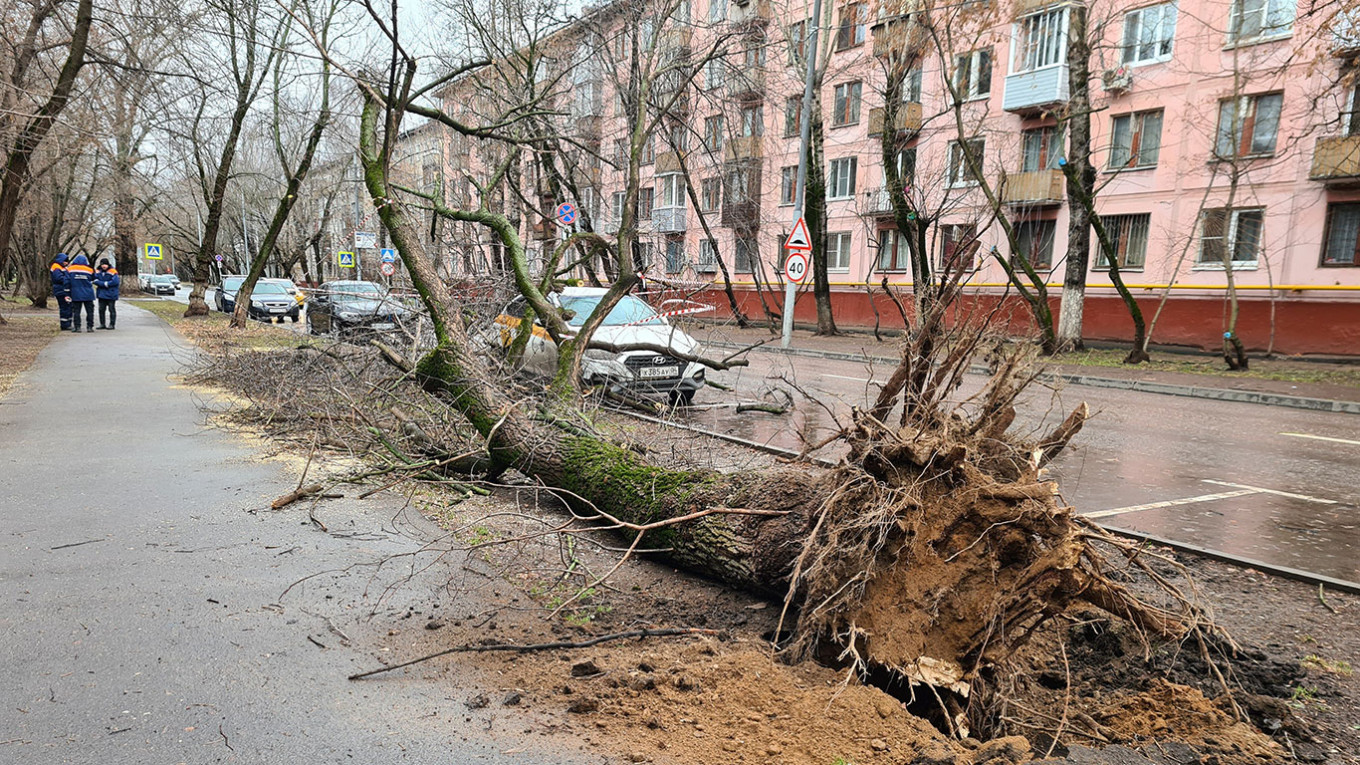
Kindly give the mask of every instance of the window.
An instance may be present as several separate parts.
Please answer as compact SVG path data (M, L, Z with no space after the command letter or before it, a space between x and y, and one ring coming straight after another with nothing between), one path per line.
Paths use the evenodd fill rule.
M795 137L800 135L802 107L803 101L802 96L791 96L786 99L784 114L784 137Z
M683 244L683 240L679 239L667 239L665 243L665 252L666 272L672 274L678 273L683 270L685 263L685 256Z
M613 141L613 162L617 168L625 166L628 160L628 140L620 138Z
M626 192L616 192L612 194L611 205L612 221L617 222L622 220L625 204L626 196Z
M806 37L807 21L800 21L788 26L788 39L790 52L789 63L792 66L803 64L806 59L807 45L808 41Z
M1101 220L1112 243L1117 265L1122 269L1141 270L1146 262L1146 255L1150 229L1150 213L1110 216L1102 216ZM1095 269L1109 269L1110 263L1104 250L1096 239L1097 255L1095 262Z
M655 190L653 186L639 188L638 193L638 211L637 216L639 220L651 220L652 216L652 210L654 206Z
M922 96L922 84L923 74L920 68L905 71L901 79L900 101L904 103L920 103Z
M1014 59L1012 63L1012 73L1030 72L1066 62L1067 8L1059 8L1023 17L1015 25Z
M1332 204L1327 209L1327 221L1322 260L1322 266L1360 266L1360 203Z
M1114 169L1148 167L1153 167L1158 163L1163 115L1162 110L1157 110L1117 116L1113 118L1109 168Z
M712 272L717 270L717 244L716 240L710 239L705 239L700 242L699 256L697 264L697 270L701 272Z
M685 124L679 123L673 123L667 129L667 142L670 149L677 151L686 151L688 148L688 128Z
M726 191L728 204L742 204L755 201L755 196L758 191L759 179L759 162L749 164L745 164L733 167L728 174L728 185Z
M896 271L906 271L910 266L910 260L908 248L908 240L897 231L890 229L879 231L879 239L878 270L887 272Z
M602 92L600 83L596 81L577 82L573 87L573 116L578 118L600 115L602 105L601 100Z
M851 125L859 123L862 83L858 81L836 85L834 91L833 116L832 126L837 126Z
M1218 157L1270 155L1274 153L1282 105L1282 93L1270 93L1220 101L1218 129L1215 150Z
M715 90L723 88L726 82L726 63L719 58L711 58L705 64L704 72L705 86L710 90Z
M741 108L741 126L740 135L744 137L751 137L763 135L763 107L759 105L745 106Z
M765 51L765 43L762 37L748 40L746 46L743 51L743 64L749 70L763 66L766 62Z
M899 180L906 186L910 186L914 179L917 151L915 147L907 147L897 150L895 158L895 164ZM885 184L887 177L885 172Z
M709 0L708 9L708 20L715 23L726 20L727 16L728 5L727 0Z
M1165 61L1171 59L1177 14L1177 5L1173 2L1144 8L1127 13L1124 18L1122 62L1132 64Z
M860 45L864 42L867 29L867 9L863 3L849 3L841 7L840 14L840 22L836 32L836 49L841 50Z
M977 235L975 226L971 224L942 224L941 229L941 267L947 273L970 270L974 267L974 254L976 250Z
M671 14L671 18L676 24L689 25L691 17L690 10L690 4L689 0L680 0Z
M634 266L639 270L645 270L650 267L654 259L654 246L651 242L633 241Z
M701 203L704 211L709 211L719 210L721 199L721 183L720 179L715 177L702 179L701 184Z
M826 239L826 247L827 269L832 270L849 270L852 239L852 232L829 232Z
M1349 136L1355 136L1360 135L1360 83L1346 93L1346 107L1341 113L1344 135Z
M1236 0L1233 6L1229 38L1230 43L1249 42L1264 39L1286 36L1291 33L1295 14L1296 0Z
M781 167L781 182L780 205L791 205L795 204L796 187L797 165Z
M739 238L735 241L734 254L734 268L736 272L752 273L755 260L758 255L758 246L754 239Z
M991 79L991 50L986 48L954 56L954 86L960 98L967 101L989 96Z
M1015 226L1017 250L1012 259L1013 264L1018 263L1020 257L1024 257L1034 269L1048 269L1052 266L1056 224L1052 219L1044 221L1032 221L1020 223Z
M659 187L659 194L656 200L656 206L664 208L685 208L686 190L683 174L678 173L656 175L656 180Z
M1054 169L1058 167L1058 160L1064 156L1064 134L1062 129L1057 127L1043 127L1022 132L1022 163L1021 172L1032 172L1042 170Z
M709 117L705 120L704 133L704 143L707 150L711 153L721 152L723 146L724 132L723 117L721 114L716 116Z
M831 160L826 183L827 199L841 199L853 197L856 188L857 158L851 157Z
M983 138L974 138L963 142L951 141L949 145L948 170L948 182L950 186L976 186L979 180L969 168L968 157L981 169L985 147L985 142Z
M1240 209L1217 208L1204 211L1201 216L1201 226L1199 264L1210 266L1222 266L1230 257L1232 266L1244 265L1254 267L1257 260L1262 237L1264 213L1264 208Z
M648 135L644 142L643 146L641 150L639 163L644 166L654 164L656 156L655 143L652 135Z

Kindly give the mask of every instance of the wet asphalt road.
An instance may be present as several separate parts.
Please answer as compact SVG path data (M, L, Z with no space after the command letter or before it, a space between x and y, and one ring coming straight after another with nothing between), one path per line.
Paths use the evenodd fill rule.
M317 507L331 531L322 533L299 508L271 513L268 502L296 486L297 474L255 457L255 448L234 435L206 427L197 406L203 394L172 384L184 350L164 323L124 303L117 332L58 336L0 403L0 639L0 707L0 763L417 762L554 763L600 761L487 730L488 718L465 722L468 689L455 668L435 681L399 672L384 680L350 683L347 674L376 666L361 616L379 610L377 621L410 607L430 609L438 577L399 588L379 607L372 598L395 573L364 566L390 554L414 551L428 530L391 500L331 500ZM289 584L321 574L288 592Z
M1066 500L1082 513L1093 515L1103 524L1147 533L1274 564L1360 583L1360 416L1185 398L1148 393L1072 386L1056 392L1040 388L1026 396L1016 428L1045 431L1084 400L1095 415L1053 468ZM737 387L740 399L753 400L770 387L790 387L781 376L799 385L842 419L892 371L855 362L753 353L750 367L715 373L712 379ZM831 414L803 400L792 418L755 413L734 414L729 407L689 414L697 425L795 450L834 431ZM732 395L709 389L702 393L699 402L717 402ZM976 391L985 378L969 375L962 395Z

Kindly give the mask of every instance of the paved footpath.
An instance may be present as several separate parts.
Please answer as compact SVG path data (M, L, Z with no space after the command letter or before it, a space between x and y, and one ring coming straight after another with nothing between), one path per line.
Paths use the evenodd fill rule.
M150 314L124 304L117 332L58 336L0 404L0 674L0 763L413 762L560 763L586 761L577 753L526 751L525 742L490 738L487 719L465 723L467 687L458 687L456 675L429 682L395 674L390 681L350 683L347 674L376 665L369 652L346 646L327 624L349 625L381 588L369 568L315 580L284 595L289 584L311 575L416 549L419 523L383 501L330 500L322 506L331 534L316 529L302 510L268 511L268 501L293 488L298 478L275 462L259 461L242 438L204 425L198 394L173 383L187 351L173 331ZM398 592L387 608L400 609L431 594L413 585Z

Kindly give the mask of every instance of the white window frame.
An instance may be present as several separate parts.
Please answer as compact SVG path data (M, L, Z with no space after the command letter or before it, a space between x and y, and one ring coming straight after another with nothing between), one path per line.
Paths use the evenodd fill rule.
M1355 136L1360 135L1360 81L1350 87L1346 94L1346 108L1341 112L1342 132L1344 136Z
M657 191L654 202L654 209L671 208L682 209L686 207L686 192L684 182L684 175L680 173L665 173L655 175L655 180Z
M624 206L626 199L626 192L614 192L612 196L612 209L613 221L620 222L623 216Z
M1262 93L1244 95L1235 99L1224 99L1219 102L1219 112L1214 141L1214 157L1221 159L1264 157L1275 156L1279 146L1280 130L1284 122L1282 90ZM1249 115L1252 123L1251 144L1255 145L1259 124L1260 104L1262 100L1271 97L1278 97L1280 104L1274 127L1274 138L1271 146L1268 150L1256 151L1251 146L1247 152L1240 152L1245 139L1244 128ZM1225 128L1224 124L1225 108L1236 104L1230 116L1231 121L1228 126L1232 141L1232 153L1225 153L1221 151Z
M1111 126L1110 149L1107 161L1107 169L1114 172L1121 171L1151 169L1156 167L1160 161L1161 133L1165 123L1165 113L1161 108L1112 116ZM1129 143L1127 160L1121 164L1117 162L1116 151L1120 149L1116 141L1122 119L1128 121ZM1156 154L1150 162L1144 161L1148 150L1148 142L1147 119L1154 114L1159 116L1155 138Z
M961 99L965 101L988 99L991 93L992 48L981 48L954 56L953 84ZM978 90L980 75L985 69L987 73L987 91ZM985 56L986 63L984 68L982 60Z
M852 231L836 231L826 233L826 250L827 270L839 272L849 271L853 244Z
M828 200L838 200L851 199L855 196L857 169L857 157L851 157L833 158L828 164L827 180L826 187Z
M718 57L708 59L704 66L704 85L707 90L717 90L723 88L727 82L726 71L726 62Z
M707 15L709 23L718 23L726 20L728 16L728 0L708 0L708 11Z
M1292 36L1293 28L1297 13L1297 0L1235 0L1230 8L1227 48L1282 39ZM1257 16L1255 20L1259 25L1258 30L1251 34L1243 34L1241 30L1242 24L1252 16ZM1248 9L1247 6L1259 4L1259 7ZM1285 14L1288 14L1288 21L1284 22Z
M742 107L740 113L741 120L740 133L741 137L756 137L763 136L763 105L756 104Z
M1241 216L1248 214L1260 214L1261 227L1253 260L1235 260L1230 256L1232 271L1247 270L1256 270L1260 259L1260 250L1264 242L1265 207L1232 208L1227 230L1224 237L1226 247L1235 254ZM1221 259L1204 260L1204 248L1205 242L1204 225L1207 214L1225 209L1223 208L1210 208L1200 213L1199 222L1198 242L1199 246L1193 270L1211 271L1216 270L1226 270Z
M1060 6L1024 16L1012 25L1012 49L1011 74L1028 73L1065 65L1067 61L1066 57L1069 19L1069 7Z
M1134 67L1170 61L1174 54L1174 41L1178 17L1177 2L1168 2L1132 10L1125 14L1121 36L1121 49L1120 60L1125 65ZM1143 49L1149 45L1153 47L1152 55L1143 56ZM1152 28L1155 23L1154 38L1148 39L1148 30ZM1131 40L1131 34L1138 39Z

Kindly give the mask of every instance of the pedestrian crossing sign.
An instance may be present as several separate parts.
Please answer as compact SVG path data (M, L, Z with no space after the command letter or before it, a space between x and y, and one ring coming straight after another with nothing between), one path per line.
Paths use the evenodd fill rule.
M353 252L341 251L343 252L338 252L338 265L342 268L355 268L355 256Z
M145 256L148 260L163 260L163 249L161 244L146 243L144 246Z

